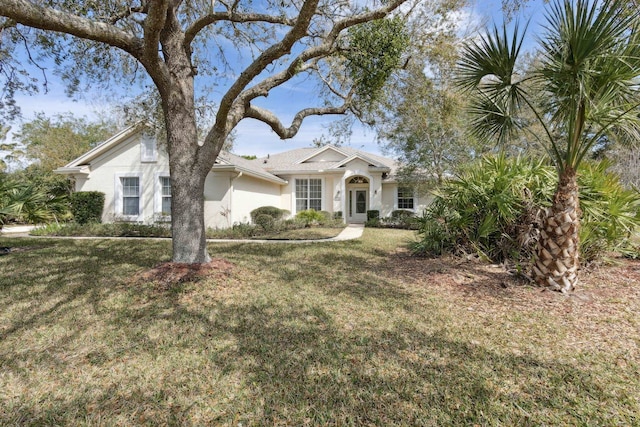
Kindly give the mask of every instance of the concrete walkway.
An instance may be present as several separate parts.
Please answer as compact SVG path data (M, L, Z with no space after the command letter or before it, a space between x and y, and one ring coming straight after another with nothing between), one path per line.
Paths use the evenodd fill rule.
M331 238L307 240L267 239L207 239L208 242L213 243L219 242L222 243L286 243L290 244L309 243L315 243L352 240L357 239L361 237L364 229L364 224L349 224L336 236Z
M13 237L17 237L14 235L27 235L30 231L36 227L32 225L11 225L7 226L4 226L0 232L1 235L10 235Z
M220 243L287 243L291 244L342 241L353 240L361 237L364 229L364 224L350 224L336 236L331 238L307 240L299 240L247 239L207 239L208 242L213 243L219 242ZM28 234L30 230L34 228L33 226L12 226L3 228L0 234L7 237L36 237ZM138 240L142 237L80 237L42 236L42 238L85 239L127 239ZM165 240L168 238L146 238L156 240Z

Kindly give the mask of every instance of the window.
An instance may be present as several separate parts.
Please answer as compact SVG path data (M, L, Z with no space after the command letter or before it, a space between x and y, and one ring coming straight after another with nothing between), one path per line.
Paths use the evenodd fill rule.
M122 193L122 214L126 216L138 216L140 212L139 210L140 202L140 192L139 177L121 177Z
M144 135L141 140L141 162L157 162L157 148L155 139L152 136Z
M164 215L171 215L171 182L169 176L159 176L160 184L160 193L161 201L160 205L161 209L160 212Z
M414 210L414 198L413 191L409 188L403 187L399 187L397 191L397 209L407 209Z
M322 179L296 179L295 182L296 206L296 212L311 209L319 211L322 209Z
M142 221L142 198L143 192L142 177L142 173L138 172L128 172L126 173L115 173L115 188L114 201L115 215L123 220L130 221Z
M153 208L156 221L165 221L170 220L172 200L172 188L170 175L168 171L163 171L154 173Z
M349 184L368 184L369 182L367 178L360 176L356 176L349 181Z

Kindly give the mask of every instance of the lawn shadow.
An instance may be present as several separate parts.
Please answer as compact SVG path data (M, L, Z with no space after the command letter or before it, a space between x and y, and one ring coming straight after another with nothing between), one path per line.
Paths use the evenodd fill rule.
M110 377L104 390L84 384L66 398L46 406L33 399L7 408L0 421L10 423L26 419L31 425L77 422L95 423L118 419L117 423L180 425L199 424L191 420L214 405L209 417L198 421L215 425L379 425L542 425L579 424L585 419L600 425L609 423L611 414L602 410L610 399L620 405L620 396L602 389L588 369L494 349L455 338L445 330L432 330L398 319L386 324L350 327L336 320L327 306L310 302L293 304L267 299L226 302L213 300L187 306L171 292L159 293L150 288L140 288L137 302L104 313L104 323L119 331L122 342L104 352L94 351L86 354L78 368L102 367L105 373L132 371L127 378ZM19 355L5 355L0 365L19 372ZM57 371L60 362L40 355L40 362ZM159 324L168 326L158 334ZM621 417L619 424L632 419ZM195 392L196 400L188 399Z
M251 387L251 404L260 405L258 418L238 418L250 425L273 425L285 419L287 424L424 425L453 425L486 424L531 425L577 422L570 414L577 404L595 420L606 421L606 416L599 413L602 402L593 396L602 395L602 389L589 373L562 363L550 363L525 355L499 354L481 346L453 339L444 332L426 333L410 325L399 323L392 329L345 330L321 307L284 307L266 304L220 306L216 318L209 325L212 339L233 336L236 345L210 355L212 363L227 371L239 373ZM237 402L239 415L244 403ZM214 421L224 423L231 420L222 418Z
M33 245L34 250L26 250L0 258L0 269L3 273L0 279L0 291L15 307L24 306L13 317L13 323L0 330L0 340L4 339L18 331L48 324L75 310L72 303L81 300L97 309L101 302L113 292L122 288L133 273L142 269L151 267L164 257L168 257L168 245L163 242L147 242L137 241L125 246L116 241L99 239L78 241L63 239L50 240L46 239L18 239L23 249ZM31 264L33 268L24 268ZM29 301L28 305L20 304ZM33 300L38 303L34 307Z

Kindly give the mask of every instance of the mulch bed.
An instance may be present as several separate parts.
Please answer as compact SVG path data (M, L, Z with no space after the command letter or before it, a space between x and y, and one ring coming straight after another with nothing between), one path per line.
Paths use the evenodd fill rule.
M152 282L162 287L169 288L180 283L193 282L197 282L206 278L225 278L231 275L234 265L228 261L223 259L213 259L209 263L203 264L176 263L174 262L164 262L151 269L140 273L133 278L133 283Z

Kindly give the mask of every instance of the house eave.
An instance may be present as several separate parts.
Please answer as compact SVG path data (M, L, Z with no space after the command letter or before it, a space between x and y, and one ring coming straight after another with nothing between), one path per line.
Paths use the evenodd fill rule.
M90 167L88 166L80 166L76 167L62 167L58 168L53 171L55 174L66 175L88 175L90 172Z
M256 172L249 169L243 167L230 164L226 165L219 164L213 166L212 171L219 172L227 172L242 173L253 177L271 182L282 185L288 184L288 181L282 179L276 176L256 173Z
M75 159L63 167L56 170L76 168L86 164L112 148L136 133L142 128L148 126L145 122L139 122L127 128L101 143L83 155Z

